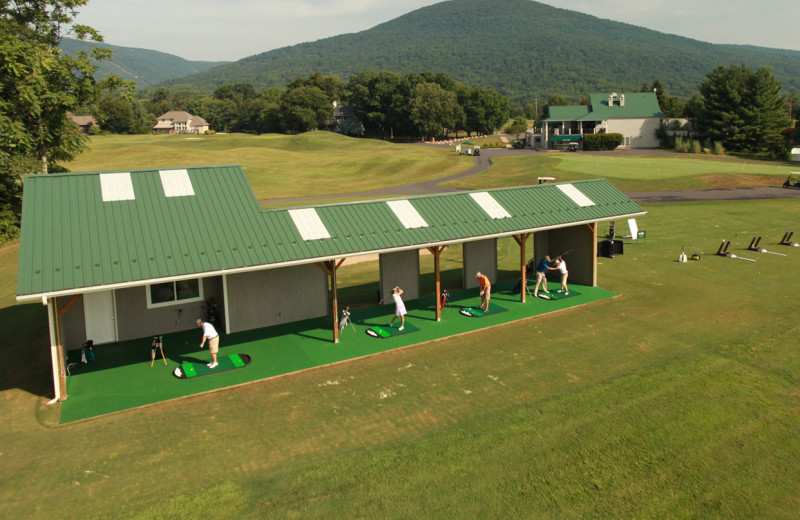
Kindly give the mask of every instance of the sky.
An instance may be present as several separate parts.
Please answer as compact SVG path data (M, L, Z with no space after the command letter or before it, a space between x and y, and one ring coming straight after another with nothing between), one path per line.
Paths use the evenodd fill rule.
M155 50L198 61L233 61L274 49L337 35L362 31L425 6L436 4L441 0L90 0L79 12L75 22L97 28L107 44ZM539 0L548 5L712 43L744 44L800 51L800 31L796 28L800 15L800 0Z

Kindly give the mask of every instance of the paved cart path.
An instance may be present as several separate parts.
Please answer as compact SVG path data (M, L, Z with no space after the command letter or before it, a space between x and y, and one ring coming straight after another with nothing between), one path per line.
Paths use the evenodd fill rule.
M492 167L492 157L539 154L544 153L564 153L562 152L544 152L531 150L495 149L482 149L481 155L474 158L474 165L469 170L443 178L374 190L307 197L259 200L260 204L285 203L302 203L343 198L408 196L425 195L463 191L462 189L440 186L441 183L468 177L481 173ZM800 197L800 189L786 189L779 187L755 187L745 188L634 192L624 194L638 203L669 202L715 200L741 200ZM673 153L656 150L625 150L612 152L617 155L668 154ZM579 152L607 154L609 152ZM449 147L449 145L433 145L443 147Z

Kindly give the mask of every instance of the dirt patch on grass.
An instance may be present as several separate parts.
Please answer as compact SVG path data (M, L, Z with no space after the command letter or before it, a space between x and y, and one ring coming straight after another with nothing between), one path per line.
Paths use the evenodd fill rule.
M760 175L738 174L731 173L722 175L716 174L705 175L699 176L699 179L711 189L745 188L750 187L768 187L781 186L784 180L783 176L771 175Z

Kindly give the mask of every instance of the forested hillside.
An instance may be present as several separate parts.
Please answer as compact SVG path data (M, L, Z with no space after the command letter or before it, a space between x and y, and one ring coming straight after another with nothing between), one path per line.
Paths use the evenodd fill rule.
M165 81L201 72L225 62L188 61L177 56L157 51L137 48L123 47L64 38L61 42L60 48L66 53L73 56L80 50L90 51L93 46L100 46L111 49L113 54L112 59L97 62L98 68L96 77L105 77L112 73L124 79L136 81L139 88L152 86Z
M270 51L186 77L165 82L169 87L210 92L223 83L251 83L258 89L284 86L298 76L306 76L316 71L324 75L337 74L346 82L350 75L367 70L389 70L400 73L425 71L442 72L470 86L491 88L507 96L514 102L525 103L557 94L576 100L592 92L631 90L658 79L672 95L687 98L694 94L705 75L718 65L746 64L754 68L763 65L771 67L786 92L800 91L800 52L745 46L712 44L595 17L526 0L451 0L420 9L362 32L338 36Z

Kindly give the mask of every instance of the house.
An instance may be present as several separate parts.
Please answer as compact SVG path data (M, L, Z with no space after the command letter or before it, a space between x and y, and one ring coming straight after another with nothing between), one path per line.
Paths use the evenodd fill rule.
M333 120L330 126L331 131L349 136L361 136L364 132L363 124L357 118L353 107L349 105L339 105L334 101L334 111Z
M90 339L97 345L193 329L195 318L205 316L205 302L214 297L221 332L231 333L331 315L333 342L338 342L336 271L346 258L378 254L380 261L380 294L389 300L393 285L403 286L407 299L420 297L420 250L427 250L436 257L450 245L463 244L462 287L475 288L477 270L496 280L498 238L514 237L520 248L520 277L525 280L525 243L532 243L536 251L571 251L570 281L596 287L598 222L644 215L642 208L602 179L292 208L262 210L240 165L225 165L162 169L32 175L25 177L18 274L17 301L40 302L47 307L56 401L66 397L65 352ZM436 287L440 287L439 270L435 270Z
M203 134L210 129L210 124L202 118L188 113L184 111L170 111L158 117L157 123L153 128L153 134Z
M660 144L656 133L666 115L659 108L655 92L619 93L600 93L590 94L590 105L568 106L549 106L550 116L543 123L543 146L552 149L567 148L570 143L581 143L584 134L618 133L623 135L623 148L656 148Z
M77 116L68 111L67 115L78 127L79 131L88 134L93 127L99 129L99 125L94 117L90 115L84 116Z

